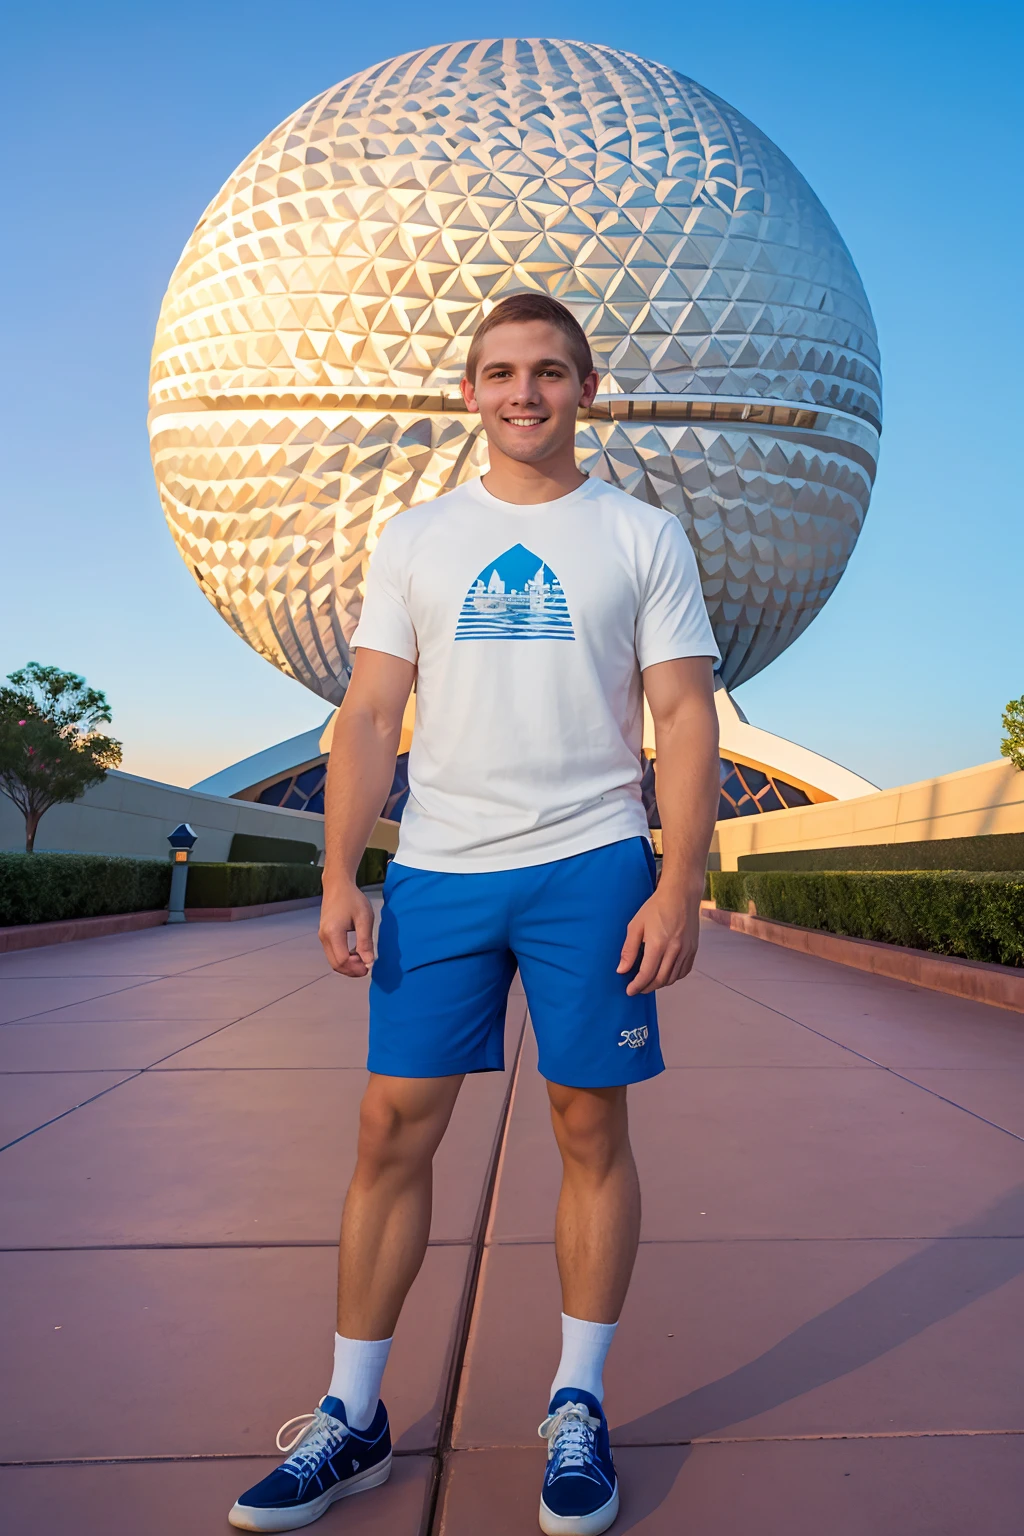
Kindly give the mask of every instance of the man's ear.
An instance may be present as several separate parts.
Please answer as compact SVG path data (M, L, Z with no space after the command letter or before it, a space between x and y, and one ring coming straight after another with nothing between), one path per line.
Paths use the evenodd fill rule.
M594 370L582 381L579 408L586 409L592 404L597 392L599 381L598 373Z
M479 410L475 395L474 385L466 376L460 382L460 388L467 410L476 414Z

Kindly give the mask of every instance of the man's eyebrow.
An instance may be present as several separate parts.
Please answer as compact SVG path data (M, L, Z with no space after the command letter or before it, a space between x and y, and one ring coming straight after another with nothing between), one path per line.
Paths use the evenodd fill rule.
M538 369L556 366L568 369L571 365L567 359L554 357L540 359L531 366ZM484 371L500 368L509 369L515 367L511 362L496 360L492 360L481 365Z

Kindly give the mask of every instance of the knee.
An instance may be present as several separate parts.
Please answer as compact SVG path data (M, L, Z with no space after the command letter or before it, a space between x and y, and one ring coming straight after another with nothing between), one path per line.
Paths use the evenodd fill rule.
M378 1079L368 1087L360 1107L358 1145L358 1161L361 1171L371 1176L396 1168L414 1172L423 1166L428 1166L444 1133L454 1100L451 1096L427 1096L406 1090L394 1091L393 1085L383 1085Z
M358 1162L364 1172L375 1174L397 1166L418 1164L426 1155L428 1162L433 1149L424 1150L422 1134L417 1134L417 1128L398 1106L383 1098L366 1096L360 1108L358 1143Z
M563 1159L599 1176L608 1171L628 1149L628 1133L624 1095L611 1091L564 1090L558 1097L552 1096L552 1119L556 1137Z

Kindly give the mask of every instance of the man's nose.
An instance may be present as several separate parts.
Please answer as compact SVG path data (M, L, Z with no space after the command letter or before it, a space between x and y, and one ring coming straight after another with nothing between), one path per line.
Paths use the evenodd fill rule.
M516 374L513 385L512 398L513 403L522 405L539 403L539 395L536 380L531 370Z

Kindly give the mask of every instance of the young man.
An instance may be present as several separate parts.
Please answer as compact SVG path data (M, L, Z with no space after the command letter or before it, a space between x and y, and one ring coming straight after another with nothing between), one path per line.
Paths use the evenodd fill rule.
M717 656L692 552L677 519L577 470L573 448L577 410L592 403L598 382L585 334L566 308L544 296L517 294L498 304L475 332L462 386L468 409L480 412L491 463L486 475L388 522L372 555L351 683L335 728L329 768L321 942L339 975L365 978L371 966L369 1083L361 1106L358 1158L342 1217L334 1376L316 1412L301 1419L286 1462L237 1501L228 1518L241 1530L284 1531L311 1523L336 1499L382 1484L391 1468L388 1417L378 1393L395 1323L427 1248L433 1160L466 1072L500 1070L507 994L517 966L524 983L564 1171L555 1230L563 1309L563 1347L541 1433L549 1444L539 1518L543 1532L595 1536L614 1522L619 1498L602 1402L602 1369L629 1283L640 1231L640 1195L627 1130L626 1087L662 1072L654 992L687 974L695 957L706 856L718 800L718 750L712 667ZM404 709L415 680L418 706L398 855L387 872L375 963L372 907L354 882L355 869L391 784ZM655 722L664 861L657 889L640 789L644 691Z

